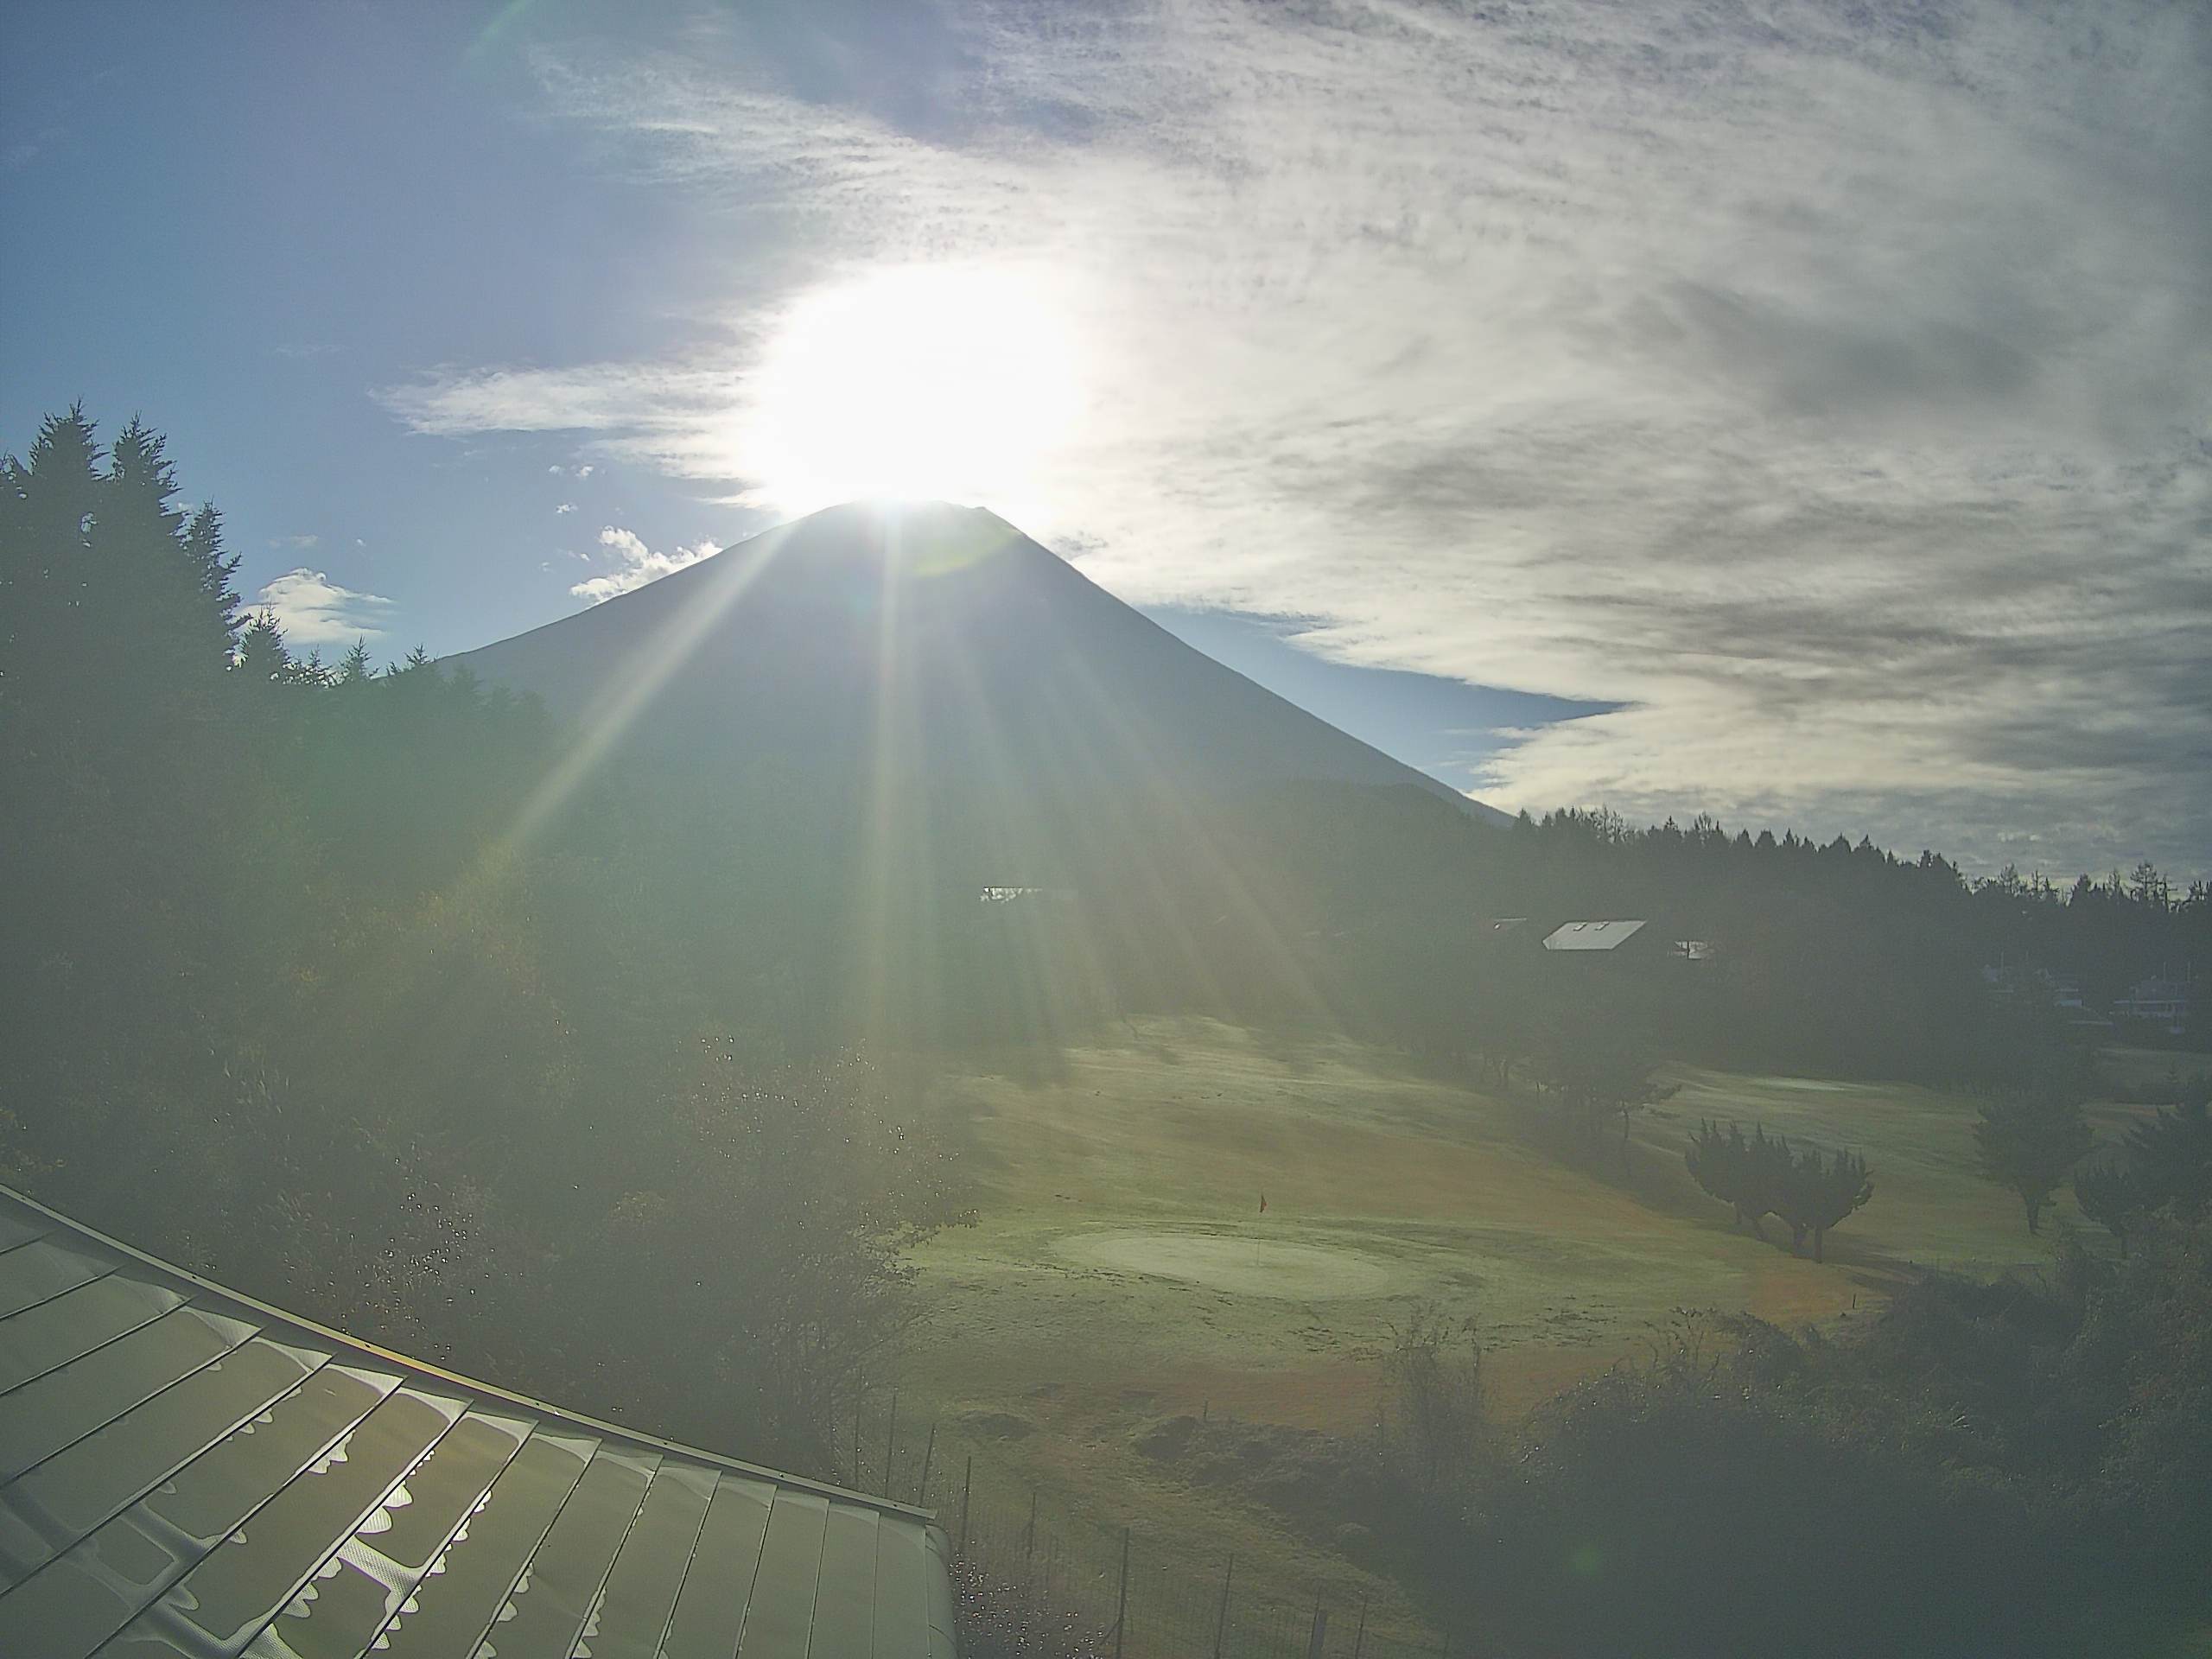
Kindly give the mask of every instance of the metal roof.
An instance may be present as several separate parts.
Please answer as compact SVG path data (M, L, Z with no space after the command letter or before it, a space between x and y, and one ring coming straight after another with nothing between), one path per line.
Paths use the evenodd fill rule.
M0 1186L0 1655L52 1659L184 1654L198 1659L311 1659L366 1654L493 1659L578 1655L766 1659L955 1659L947 1540L925 1512L624 1431L393 1355L237 1295L99 1235Z
M1643 919L1630 920L1591 920L1569 922L1562 925L1543 940L1543 948L1548 950L1612 950L1629 939L1646 925Z

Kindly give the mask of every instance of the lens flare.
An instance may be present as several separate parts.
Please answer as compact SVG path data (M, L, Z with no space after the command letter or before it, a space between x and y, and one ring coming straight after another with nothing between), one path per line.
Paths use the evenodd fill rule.
M1004 505L1036 498L1046 463L1071 438L1082 404L1080 355L1063 294L1050 274L1013 268L928 264L880 270L808 293L784 315L751 382L740 461L762 505L797 514L854 498L935 499Z

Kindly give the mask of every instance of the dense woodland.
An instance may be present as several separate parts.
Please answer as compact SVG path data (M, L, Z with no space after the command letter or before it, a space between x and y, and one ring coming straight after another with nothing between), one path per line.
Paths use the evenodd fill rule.
M1171 801L1099 800L1088 833L1010 854L1046 893L981 905L958 833L928 837L795 766L716 782L640 748L578 766L574 735L533 705L414 655L383 668L359 645L334 664L290 648L270 619L242 614L216 510L182 511L160 437L134 422L107 446L76 412L48 421L0 480L0 821L11 878L0 887L0 1173L88 1219L298 1310L508 1382L705 1443L822 1467L846 1398L906 1318L902 1247L962 1214L957 1172L909 1110L931 1051L1049 1047L1127 1012L1200 1011L1259 1022L1330 1023L1459 1065L1535 1065L1601 1118L1613 1098L1573 1069L1624 1031L1643 1054L2008 1088L2065 1039L2055 1012L1989 995L1982 964L2027 957L2113 988L2168 962L2212 960L2212 904L2149 873L2071 886L1967 880L1940 857L1731 833L1707 821L1637 831L1600 811L1493 829L1418 791L1300 785ZM1719 947L1701 964L1548 962L1533 940L1559 919L1622 914ZM1503 944L1481 924L1507 915L1533 921Z

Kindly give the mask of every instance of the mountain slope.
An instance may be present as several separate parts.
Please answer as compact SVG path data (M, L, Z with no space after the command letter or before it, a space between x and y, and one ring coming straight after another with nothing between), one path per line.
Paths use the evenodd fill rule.
M701 767L789 766L873 795L958 795L979 817L1044 831L1105 791L1169 806L1199 793L1299 781L1419 789L1492 820L1503 817L1313 716L1178 640L990 512L938 504L890 508L849 503L778 528L596 608L453 658L489 681L532 692L603 741L660 747Z

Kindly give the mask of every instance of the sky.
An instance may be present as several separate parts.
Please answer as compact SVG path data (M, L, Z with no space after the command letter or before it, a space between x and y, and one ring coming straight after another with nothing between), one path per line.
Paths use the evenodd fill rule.
M187 494L224 508L244 589L304 645L455 652L572 613L844 493L924 494L988 505L1204 649L1414 764L1507 810L1606 804L1638 822L1696 814L2067 875L2154 860L2179 874L2212 874L2212 10L2195 5L1645 0L1487 3L625 6L519 0L505 6L14 9L0 60L0 449L23 451L41 415L79 398L108 430L135 412L167 432Z

